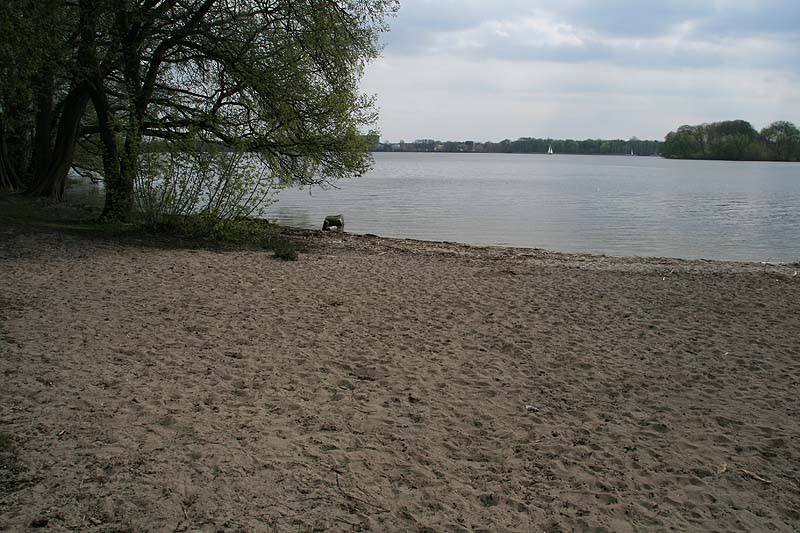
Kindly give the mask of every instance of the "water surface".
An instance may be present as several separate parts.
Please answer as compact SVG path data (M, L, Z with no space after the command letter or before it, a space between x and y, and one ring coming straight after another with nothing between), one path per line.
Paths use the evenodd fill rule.
M281 192L277 203L269 208L267 216L289 225L318 228L326 215L343 213L347 231L393 237L454 241L468 244L534 247L563 251L631 255L759 261L800 261L800 163L685 161L646 157L486 154L377 153L374 169L361 178L339 181L337 189L292 189Z

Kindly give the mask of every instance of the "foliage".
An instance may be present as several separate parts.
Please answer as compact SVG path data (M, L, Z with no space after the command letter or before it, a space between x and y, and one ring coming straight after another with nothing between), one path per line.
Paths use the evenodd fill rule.
M290 261L298 260L298 247L293 241L279 235L278 228L261 219L241 218L234 220L230 220L223 224L217 224L211 232L205 235L195 235L212 243L262 248L272 250L275 258ZM196 217L188 217L187 222L193 222ZM194 227L203 227L202 224Z
M269 223L256 217L261 216L277 192L276 185L268 169L257 155L238 149L199 142L194 138L180 141L166 141L150 147L142 155L135 185L138 221L154 232L217 245L253 246L273 250L275 257L288 260L297 260L297 248L292 242L279 237Z
M388 29L385 20L397 10L398 0L234 0L47 0L7 0L0 4L0 29L5 37L0 43L0 149L9 138L18 151L5 158L6 150L0 150L1 187L18 185L14 170L30 167L36 178L32 193L61 199L67 171L74 162L76 144L81 143L79 167L83 173L102 175L107 189L105 219L127 220L132 212L143 144L160 139L172 142L191 139L206 145L256 153L277 188L287 183L320 184L362 174L372 165L369 149L377 134L369 131L377 119L373 98L360 94L358 87L365 65L380 54L379 34Z
M658 155L660 142L654 141L641 140L634 138L627 140L607 140L597 139L575 140L569 139L565 140L533 138L525 137L515 141L505 140L498 143L484 143L483 151L487 152L526 153L546 153L551 145L554 152L560 154L615 155L628 155L632 152L637 155L647 156L652 155Z
M49 150L58 122L57 117L74 65L68 42L75 37L70 27L75 21L75 9L66 2L31 0L6 0L0 4L0 60L0 188L17 188L25 184L30 185L37 173L49 164L50 155Z
M292 241L280 235L278 228L261 219L245 218L235 219L209 224L207 219L200 215L188 215L170 219L160 224L148 227L152 231L158 235L176 238L203 245L244 247L272 250L275 257L284 260L297 260L299 247Z
M760 139L764 144L771 159L782 161L800 161L800 130L793 124L787 121L777 121L762 129L760 135Z
M298 257L297 248L291 241L285 240L275 240L272 247L275 258L290 261L295 261Z
M685 125L678 128L677 132L671 132L666 136L662 154L666 157L677 157L693 159L705 158L705 134L702 126L693 126Z
M396 0L380 0L333 2L326 0L245 0L234 2L218 0L193 0L163 3L80 0L85 9L95 8L82 26L85 43L91 41L94 48L87 61L101 68L100 57L115 59L105 73L92 68L92 100L95 108L103 147L103 169L109 192L106 209L108 218L127 218L143 139L179 140L191 137L210 145L235 146L257 154L276 185L324 183L364 173L371 164L368 139L359 132L373 125L377 117L372 98L359 94L358 83L366 63L379 55L378 34L386 29L384 18L396 10ZM117 50L123 53L110 56L104 52Z
M640 140L634 137L626 141L621 139L613 140L591 139L581 140L522 137L514 141L507 139L497 142L476 143L472 141L436 141L432 143L402 143L398 148L385 144L379 146L378 151L421 151L507 153L547 153L551 146L556 154L614 155L628 155L632 152L636 155L650 156L659 154L660 141Z
M793 124L783 121L776 122L765 128L759 134L747 121L735 120L693 126L687 125L679 127L677 131L671 132L666 136L663 151L664 157L690 159L755 160L786 161L800 161L800 133Z
M215 146L204 146L190 140L162 143L159 150L151 150L141 155L135 186L138 215L143 223L151 228L168 227L175 220L181 220L191 215L195 224L202 226L202 231L211 232L231 221L263 213L263 209L270 203L275 192L274 182L267 168L256 155L252 155L241 149L225 150Z

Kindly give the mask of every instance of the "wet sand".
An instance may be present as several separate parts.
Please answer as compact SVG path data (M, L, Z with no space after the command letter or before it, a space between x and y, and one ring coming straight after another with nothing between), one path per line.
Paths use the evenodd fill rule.
M307 233L297 236L309 246L297 262L277 261L268 252L174 249L92 239L50 232L0 229L0 372L0 432L10 436L0 473L0 530L23 531L33 524L52 531L480 531L800 530L800 283L799 266L609 257Z

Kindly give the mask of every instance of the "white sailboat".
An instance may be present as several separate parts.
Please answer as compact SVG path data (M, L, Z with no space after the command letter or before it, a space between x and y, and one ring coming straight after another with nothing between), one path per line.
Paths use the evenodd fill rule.
M548 149L548 152L546 152L550 155L553 155L554 154L552 146L550 145Z

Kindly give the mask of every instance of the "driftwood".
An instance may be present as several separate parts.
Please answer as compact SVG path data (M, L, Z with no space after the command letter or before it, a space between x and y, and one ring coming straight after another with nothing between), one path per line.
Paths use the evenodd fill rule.
M760 476L759 475L752 472L743 468L740 468L740 471L744 474L762 483L767 484L772 484L772 481L771 481Z

